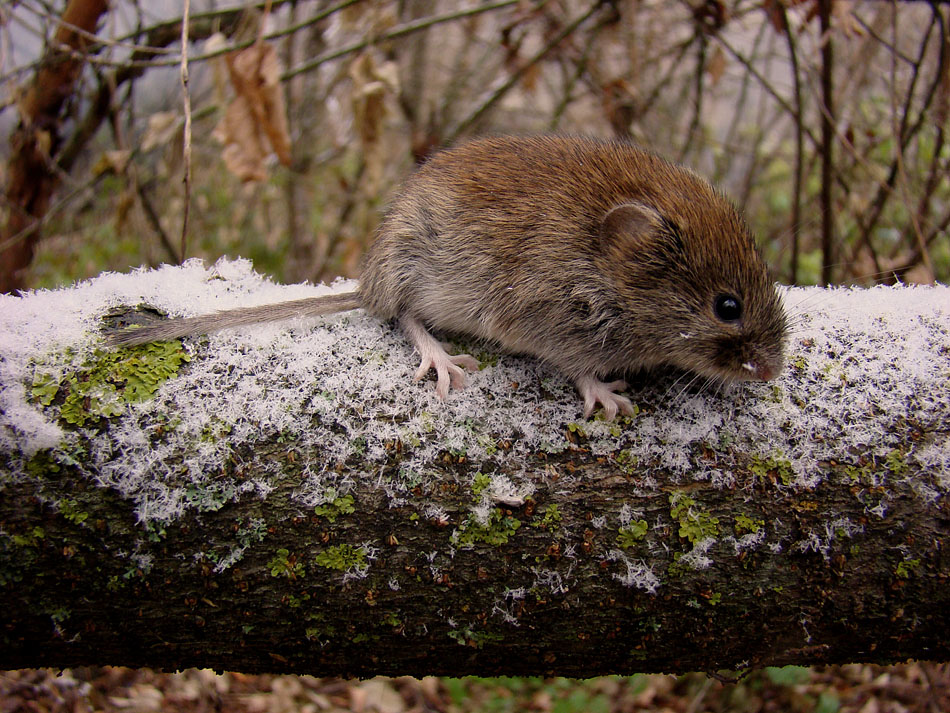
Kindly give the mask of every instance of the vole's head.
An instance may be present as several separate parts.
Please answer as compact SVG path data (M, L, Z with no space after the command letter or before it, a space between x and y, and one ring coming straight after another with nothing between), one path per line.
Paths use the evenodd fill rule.
M642 315L654 340L654 348L644 355L644 366L668 365L684 369L720 382L773 379L782 367L787 321L782 302L755 245L751 232L734 207L701 181L699 193L683 199L658 196L651 206L639 201L616 206L604 217L601 227L601 239L606 259L610 261L618 292L632 314Z

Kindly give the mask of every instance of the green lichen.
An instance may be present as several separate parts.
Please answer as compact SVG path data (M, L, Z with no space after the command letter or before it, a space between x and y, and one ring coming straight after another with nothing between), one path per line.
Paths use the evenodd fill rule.
M691 543L695 543L704 539L718 537L720 532L718 518L698 509L694 500L681 491L676 491L669 496L671 518L679 523L679 536L685 538Z
M615 457L615 461L622 472L628 475L634 475L639 465L639 459L631 450L621 450Z
M559 526L562 520L562 515L560 512L557 504L550 504L532 521L531 526L545 530L553 530Z
M77 525L82 525L89 517L89 513L81 510L76 500L72 499L66 499L58 503L59 511L67 521Z
M736 535L740 535L755 533L759 532L763 528L765 524L764 520L756 519L741 514L736 516L734 528Z
M262 518L251 518L246 525L242 523L239 525L236 536L240 545L245 548L263 541L267 533L266 521Z
M641 520L632 521L625 526L618 529L617 542L622 549L628 549L634 546L644 538L648 529L648 525L646 520L640 519Z
M765 457L757 455L752 455L750 469L753 474L760 479L773 481L777 479L785 486L791 485L794 477L794 473L790 460L776 456Z
M177 374L182 364L191 358L182 348L180 341L174 340L108 351L96 350L90 359L74 370L57 378L38 367L34 375L31 388L31 398L45 407L60 401L60 419L70 425L80 427L90 422L113 417L123 412L126 404L145 400L151 397L162 383Z
M299 609L303 604L311 599L311 595L305 592L300 595L288 594L286 600L289 607L293 609Z
M673 552L673 560L668 567L667 572L671 578L676 578L686 574L690 571L690 568L685 564L680 561L683 555L681 552Z
M921 559L910 559L902 562L897 565L896 572L897 577L901 579L907 579L914 575L921 565Z
M899 449L895 449L886 454L884 463L886 468L894 475L900 477L906 476L910 471L910 467L906 461L903 453Z
M463 521L458 530L454 533L452 538L453 544L463 547L473 545L477 542L493 545L505 544L521 525L519 520L505 513L501 508L495 508L491 512L487 523L482 524L470 516Z
M314 513L319 516L325 517L330 523L334 523L339 516L344 515L351 514L356 511L353 505L354 499L351 495L337 496L335 490L331 488L328 490L327 495L329 501L314 508Z
M366 553L363 548L355 547L347 542L343 544L329 547L318 554L314 560L317 565L326 568L344 571L365 566L366 562Z
M237 486L233 483L212 482L200 485L190 485L184 489L184 498L188 504L201 512L215 512L221 509L226 504L234 500L237 495Z
M289 550L285 548L281 548L277 550L275 557L268 562L267 566L273 577L285 576L290 579L296 579L304 576L305 572L304 565L298 561L296 555L292 556Z
M38 546L43 539L45 538L46 534L42 527L36 526L24 534L12 534L12 540L15 546L22 547L30 547L34 548Z
M484 490L490 486L491 482L491 475L480 472L478 472L474 475L471 488L474 496L479 497Z
M468 628L458 630L452 630L447 633L448 637L456 641L459 645L472 647L480 650L486 643L492 643L501 641L503 637L499 634L490 632L478 631Z

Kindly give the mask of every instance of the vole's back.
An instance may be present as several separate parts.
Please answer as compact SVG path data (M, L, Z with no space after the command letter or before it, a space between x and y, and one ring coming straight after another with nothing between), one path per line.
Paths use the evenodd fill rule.
M741 293L765 311L781 311L748 229L731 204L699 176L626 143L567 137L484 138L438 154L413 176L391 208L364 263L360 290L365 306L384 319L409 314L435 328L489 338L512 350L532 353L552 361L572 377L668 363L670 351L683 351L687 347L671 334L696 331L699 322L684 320L685 312L700 310L708 292ZM620 204L643 204L658 212L676 234L671 245L637 245L631 260L605 250L599 236L605 215ZM702 372L694 361L707 358L687 356L676 365ZM762 338L780 342L785 323ZM685 304L683 295L697 292L695 304Z

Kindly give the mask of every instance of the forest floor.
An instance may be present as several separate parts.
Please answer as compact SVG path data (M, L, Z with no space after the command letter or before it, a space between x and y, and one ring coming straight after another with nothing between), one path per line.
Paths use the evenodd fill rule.
M822 667L787 667L753 672L738 682L724 682L702 674L613 676L585 680L530 678L377 678L361 681L295 676L251 675L194 670L171 674L114 667L87 668L58 671L42 669L0 672L0 713L153 713L158 711L260 713L515 713L761 713L950 713L950 664L911 663L885 667L866 665Z

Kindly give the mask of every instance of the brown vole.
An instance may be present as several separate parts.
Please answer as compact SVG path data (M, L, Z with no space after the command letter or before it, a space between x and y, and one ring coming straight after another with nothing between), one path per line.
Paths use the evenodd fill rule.
M398 319L423 358L415 378L420 379L433 367L438 375L437 394L444 399L450 387L464 386L463 368L478 368L470 355L450 356L428 329L489 339L510 352L534 355L556 366L574 381L583 398L587 416L600 402L607 417L632 412L631 401L615 392L625 388L624 381L602 382L607 375L663 366L682 368L717 382L773 378L781 369L787 321L782 304L747 226L732 204L699 176L628 143L569 137L483 138L437 154L410 178L389 210L364 261L358 290L347 294L311 298L170 321L110 335L110 344L120 346L176 338L235 326L363 308L381 319Z

